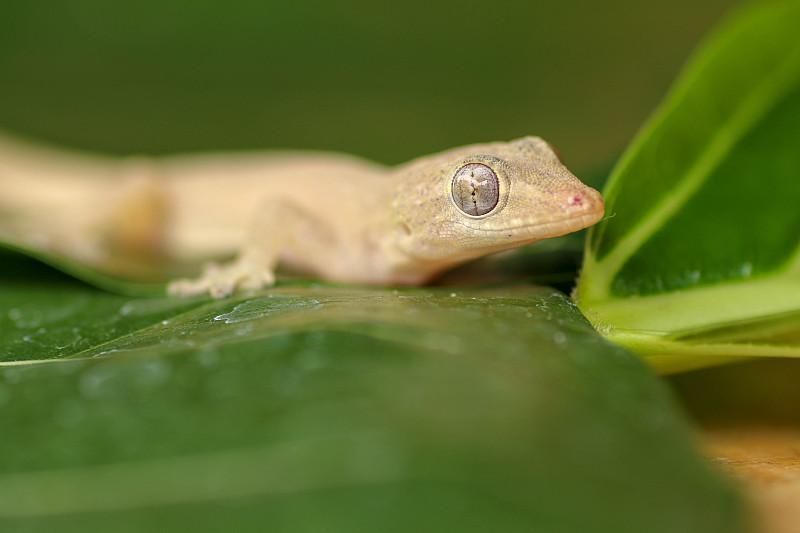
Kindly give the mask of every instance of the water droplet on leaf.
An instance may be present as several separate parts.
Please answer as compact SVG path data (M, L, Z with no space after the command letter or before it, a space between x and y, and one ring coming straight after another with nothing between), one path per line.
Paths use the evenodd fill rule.
M231 324L268 317L280 314L301 311L310 311L322 306L317 300L307 297L283 295L273 295L267 297L254 300L250 300L238 305L230 312L214 317L214 321L223 321L227 324Z

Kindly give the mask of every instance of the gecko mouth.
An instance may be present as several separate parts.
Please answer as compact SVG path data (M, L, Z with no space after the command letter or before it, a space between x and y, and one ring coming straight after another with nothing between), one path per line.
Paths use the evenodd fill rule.
M599 222L605 214L605 203L599 192L590 188L577 193L566 196L566 203L572 211L560 218L532 224L522 224L509 228L501 228L495 231L504 231L511 232L511 237L516 232L520 232L528 236L538 238L548 238L563 235L589 227Z
M581 215L569 217L562 219L532 226L529 226L533 229L544 229L548 237L551 233L557 233L560 235L576 231L592 226L602 219L604 211L593 213L585 213Z
M492 228L477 228L471 227L472 231L483 232L488 234L509 233L508 237L539 238L546 238L559 236L589 227L600 221L603 217L604 211L576 214L555 220L529 224L523 224L510 227Z
M569 231L576 231L593 225L600 221L604 215L604 211L600 211L578 214L547 222L528 226L524 225L520 226L514 229L522 229L527 227L534 228L542 228L562 226L568 226L573 229Z

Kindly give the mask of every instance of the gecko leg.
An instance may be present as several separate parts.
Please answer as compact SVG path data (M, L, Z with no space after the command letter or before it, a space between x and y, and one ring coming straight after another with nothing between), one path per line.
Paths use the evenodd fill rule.
M168 283L167 288L168 295L186 297L207 294L214 298L222 298L228 296L237 290L255 290L274 284L275 278L271 268L262 265L243 254L230 263L224 264L210 263L205 266L200 277L192 279L188 278L174 280Z
M308 241L309 234L318 237L326 232L319 226L319 222L314 216L288 200L276 199L262 205L238 255L232 262L224 264L211 263L205 266L203 272L198 278L172 280L167 287L168 294L183 297L207 294L214 298L226 297L238 290L256 290L275 284L275 270L282 253L289 247L293 247L299 242Z

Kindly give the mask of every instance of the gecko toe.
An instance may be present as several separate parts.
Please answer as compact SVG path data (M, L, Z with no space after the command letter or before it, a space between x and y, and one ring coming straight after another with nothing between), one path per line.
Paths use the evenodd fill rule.
M183 297L196 296L206 294L216 299L227 297L239 290L257 290L274 284L275 280L274 275L270 270L258 267L247 261L238 260L226 265L221 265L213 263L206 265L201 276L194 279L182 279L174 280L168 284L167 291L169 295Z

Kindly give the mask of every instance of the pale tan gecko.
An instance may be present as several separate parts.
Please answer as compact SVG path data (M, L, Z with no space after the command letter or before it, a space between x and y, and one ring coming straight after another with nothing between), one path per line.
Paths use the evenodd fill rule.
M444 270L477 257L576 231L600 221L605 208L600 193L582 183L563 166L549 145L537 137L457 148L389 168L344 155L296 152L192 155L157 158L117 159L62 151L0 137L0 239L50 250L89 265L103 265L116 253L145 257L164 253L178 259L237 256L232 262L208 266L200 278L172 280L167 292L183 296L207 293L219 298L240 289L255 289L273 284L277 263L332 281L362 284L397 285L425 284Z

